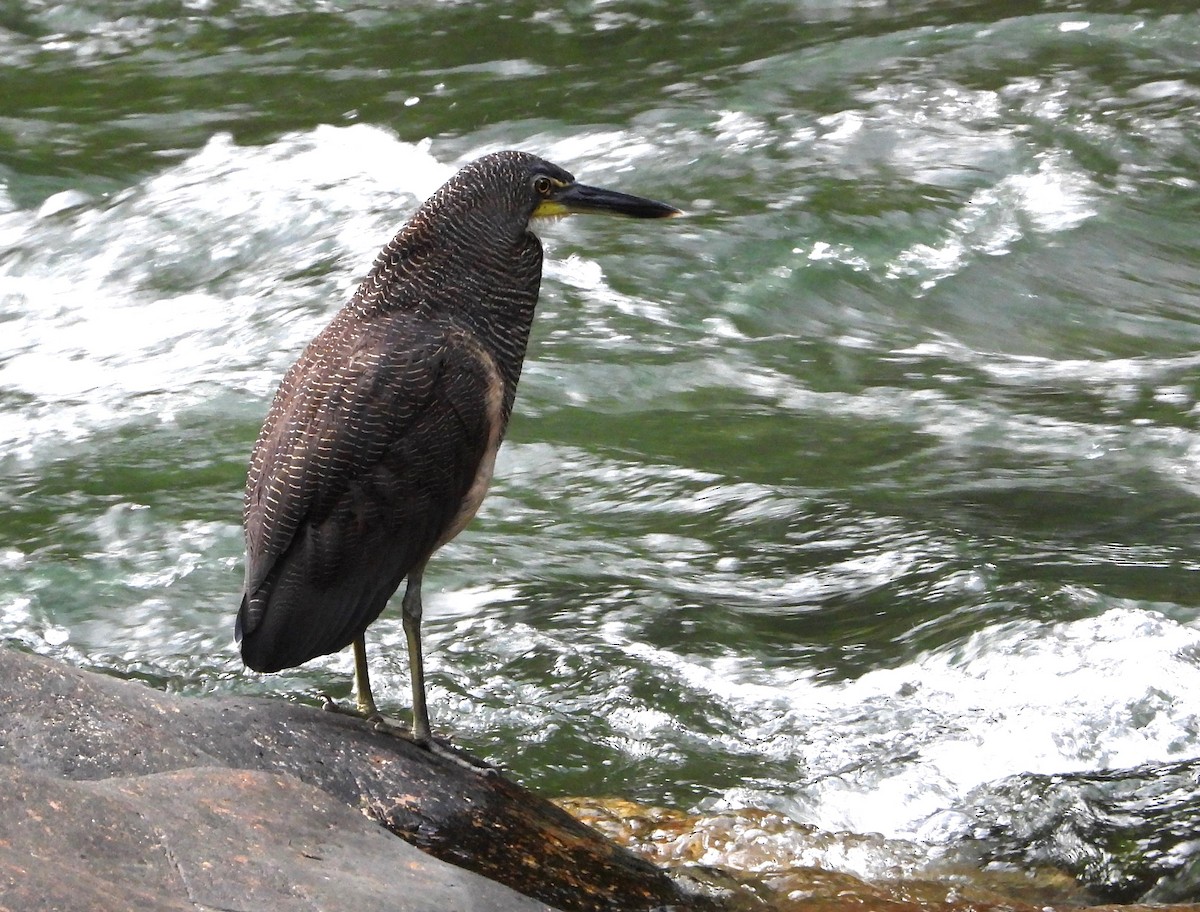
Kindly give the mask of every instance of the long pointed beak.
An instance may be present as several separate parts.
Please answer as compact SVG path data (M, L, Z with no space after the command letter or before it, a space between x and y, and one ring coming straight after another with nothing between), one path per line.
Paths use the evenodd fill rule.
M572 183L563 187L552 196L540 203L534 213L535 217L557 216L589 213L606 214L648 219L677 217L683 215L682 211L667 204L621 192Z

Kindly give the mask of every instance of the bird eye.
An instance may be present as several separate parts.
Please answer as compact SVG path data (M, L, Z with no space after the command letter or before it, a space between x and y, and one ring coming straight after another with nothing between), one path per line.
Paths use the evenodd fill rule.
M550 179L544 176L542 176L535 179L534 188L537 193L542 196L548 196L552 188L552 183Z

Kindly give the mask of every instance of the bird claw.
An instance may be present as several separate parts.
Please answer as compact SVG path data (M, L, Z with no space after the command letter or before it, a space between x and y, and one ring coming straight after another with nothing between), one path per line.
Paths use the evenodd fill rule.
M430 737L422 741L414 738L415 743L423 747L431 753L486 778L500 776L499 768L465 751L455 747L447 740Z
M322 708L324 711L347 715L356 716L362 718L364 714L358 709L343 705L336 700L328 693L323 691L318 694L322 700Z
M435 739L432 735L419 736L406 726L391 723L379 713L370 719L376 732L383 732L409 741L433 755L485 777L500 775L498 768L453 745L449 740L442 738Z
M391 735L409 740L416 741L410 729L401 722L388 719L379 712L363 716L374 732Z
M323 710L357 717L367 722L373 732L407 740L432 754L485 777L501 775L499 768L455 747L444 739L436 739L431 736L417 737L409 727L378 712L366 712L356 707L347 706L340 703L327 693L321 692Z

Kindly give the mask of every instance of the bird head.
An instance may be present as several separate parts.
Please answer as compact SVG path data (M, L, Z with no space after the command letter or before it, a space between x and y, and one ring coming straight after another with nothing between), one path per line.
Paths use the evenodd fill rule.
M566 170L532 154L515 151L504 151L486 155L468 164L445 185L434 198L442 197L438 207L457 213L458 218L474 217L490 223L492 236L505 233L514 240L525 233L532 219L555 218L573 214L605 214L639 218L667 218L682 215L681 211L667 204L621 192L580 184Z
M570 173L546 161L533 157L529 167L529 183L532 194L533 209L530 218L555 218L573 214L602 214L651 219L676 217L684 214L675 207L653 200L621 192L578 183Z

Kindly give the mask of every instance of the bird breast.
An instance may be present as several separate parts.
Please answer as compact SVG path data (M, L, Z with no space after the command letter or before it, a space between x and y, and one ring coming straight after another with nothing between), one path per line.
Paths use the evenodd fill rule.
M495 358L470 335L465 334L456 341L480 361L487 379L485 398L487 429L487 438L484 451L471 484L464 496L453 519L435 545L436 550L459 534L466 527L477 512L488 490L493 476L496 456L503 438L507 416L505 379Z

